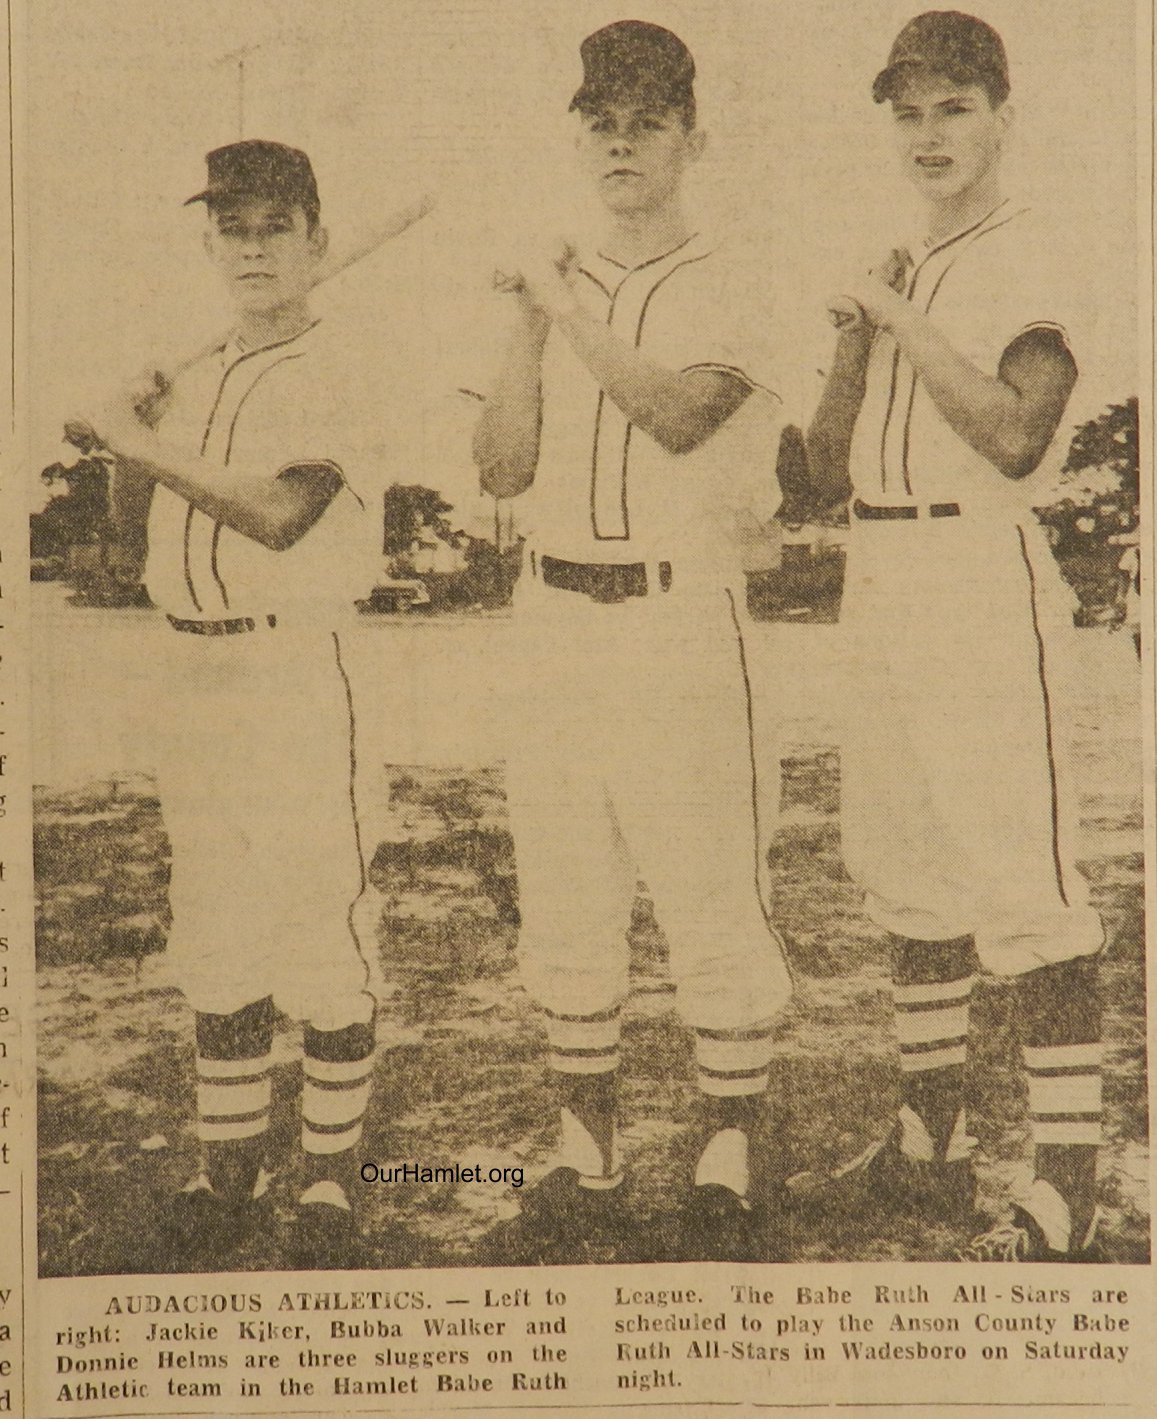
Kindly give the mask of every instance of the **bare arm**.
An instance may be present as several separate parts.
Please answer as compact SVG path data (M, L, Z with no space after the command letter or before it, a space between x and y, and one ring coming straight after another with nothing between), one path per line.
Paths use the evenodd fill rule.
M817 506L822 509L844 500L852 491L849 464L852 438L865 393L867 372L875 329L871 320L864 318L841 328L833 360L819 403L805 438L808 491ZM905 288L910 259L906 249L892 249L868 275L872 286L898 292Z
M147 516L148 486L161 484L219 523L275 551L287 550L313 526L343 485L342 473L332 462L303 460L267 474L242 472L187 453L159 438L147 420L156 417L156 409L143 414L131 389L94 420L87 421L118 463L113 479L113 515L129 534L140 535L142 510Z
M736 375L714 370L673 371L648 360L575 303L558 313L555 321L593 377L631 423L653 437L669 454L686 454L700 446L728 420L749 396L750 386Z
M147 536L147 525L155 483L151 479L134 474L129 465L118 462L111 467L109 473L109 513L116 542L131 557L140 555L145 547Z
M134 472L126 461L109 459L109 515L116 543L115 558L131 568L142 564L147 548L147 527L155 483L152 479ZM168 406L172 392L171 381L160 370L148 369L122 391L117 418L124 414L127 404L138 422L152 430Z
M807 493L820 508L829 507L847 497L851 489L849 458L854 428L863 402L872 337L871 327L862 324L839 335L833 361L814 415L806 434Z
M914 319L895 329L898 344L918 372L935 406L954 431L1006 478L1019 481L1038 466L1058 428L1077 377L1076 365L1060 333L1052 328L1034 328L1017 337L1003 353L996 378L985 375L955 350L928 318L914 311Z
M918 375L941 416L966 443L988 461L1005 478L1017 481L1035 470L1057 430L1077 376L1076 365L1061 333L1053 327L1035 327L1016 337L1004 351L995 377L985 374L957 350L929 317L872 277L852 285L849 293L873 322L889 330Z
M512 333L504 366L479 418L473 441L473 454L483 490L496 497L512 497L524 492L533 481L538 459L541 418L541 363L550 322L542 312L520 297L519 319Z
M274 476L248 475L215 466L200 458L190 457L156 439L154 448L136 450L125 458L130 474L163 485L209 517L275 552L291 548L320 518L344 483L340 470L332 463L312 462L292 464Z
M748 397L751 388L741 377L718 370L671 370L648 359L580 306L571 286L576 263L574 249L565 245L553 260L530 254L520 265L519 278L529 299L557 326L601 388L633 425L643 430L671 454L687 454L701 445L729 419Z

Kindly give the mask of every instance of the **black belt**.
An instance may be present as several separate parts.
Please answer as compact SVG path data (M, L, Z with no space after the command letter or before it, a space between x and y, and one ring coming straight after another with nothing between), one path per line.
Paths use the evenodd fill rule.
M195 620L183 619L168 615L167 619L172 627L179 632L208 636L223 636L240 634L255 631L262 620L270 628L275 628L278 618L273 614L260 618L245 617L221 620Z
M913 520L919 517L921 509L912 505L875 506L866 504L858 498L851 504L854 515L861 520ZM948 503L935 503L928 506L926 515L935 518L961 516L960 505L954 502Z
M616 564L577 563L545 555L539 556L531 552L532 573L540 574L543 582L550 587L584 594L599 603L619 603L633 597L643 597L649 593L646 563ZM663 561L658 563L659 586L664 592L669 590L672 582L671 562Z

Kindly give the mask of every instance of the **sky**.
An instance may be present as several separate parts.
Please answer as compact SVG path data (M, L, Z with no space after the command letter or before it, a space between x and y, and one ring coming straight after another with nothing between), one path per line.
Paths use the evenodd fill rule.
M627 11L593 0L352 0L322 8L312 0L210 0L167 6L141 0L38 0L26 7L17 33L26 223L28 463L33 472L60 455L60 420L85 409L147 363L184 354L220 330L225 313L200 251L201 210L180 205L203 185L203 153L238 136L275 138L306 148L313 160L335 249L424 190L439 200L432 216L318 293L322 312L345 323L372 376L359 406L371 422L389 404L396 414L381 427L414 478L468 498L473 476L466 450L474 407L453 392L492 357L494 297L486 290L491 269L526 235L581 232L587 217L566 108L580 77L578 42L597 26L629 15L669 25L692 47L708 149L692 184L691 203L704 222L741 231L766 258L768 289L783 295L783 345L812 370L831 347L822 309L842 270L870 262L912 224L910 199L891 158L886 115L867 93L896 32L915 7L855 0L661 0ZM1083 413L1136 392L1135 10L1131 0L990 0L979 12L1002 32L1010 56L1017 118L1009 185L1060 214L1057 236L1086 250L1087 295L1099 318L1083 389Z

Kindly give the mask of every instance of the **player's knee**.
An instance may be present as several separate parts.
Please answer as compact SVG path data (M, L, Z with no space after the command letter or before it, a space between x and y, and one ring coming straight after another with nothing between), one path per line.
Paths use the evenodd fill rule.
M353 1027L368 1028L372 1032L376 1009L376 1001L368 991L351 991L335 995L328 999L307 1001L300 1015L308 1022L307 1029L319 1033L332 1033Z

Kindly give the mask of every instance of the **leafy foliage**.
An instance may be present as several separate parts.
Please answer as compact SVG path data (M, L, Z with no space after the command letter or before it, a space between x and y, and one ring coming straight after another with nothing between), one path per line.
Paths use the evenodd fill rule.
M384 502L384 553L392 556L407 552L423 525L431 526L438 536L448 541L452 531L445 515L453 508L436 490L419 485L394 484L386 491Z
M31 555L40 557L64 554L70 546L98 541L108 533L108 470L101 460L82 459L71 466L55 463L42 470L41 481L53 489L65 489L55 495L41 512L32 514L30 521Z
M1101 414L1078 428L1072 441L1063 469L1064 476L1070 480L1085 469L1098 468L1108 470L1119 479L1122 492L1135 508L1139 501L1139 410L1137 397L1131 397L1122 404L1112 404Z

